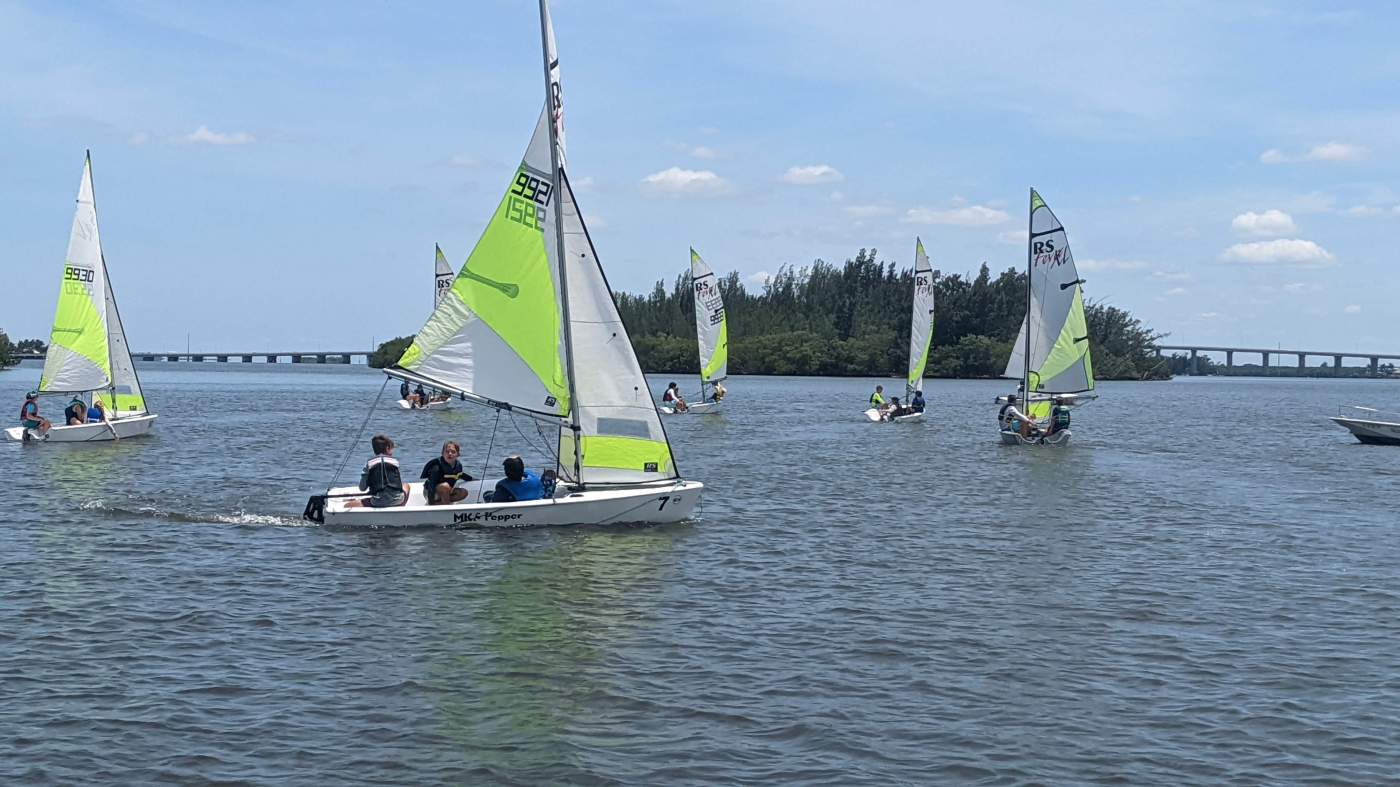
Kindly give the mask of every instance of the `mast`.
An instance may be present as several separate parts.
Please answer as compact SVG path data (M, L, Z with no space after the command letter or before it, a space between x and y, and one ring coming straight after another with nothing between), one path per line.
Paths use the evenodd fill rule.
M1029 382L1031 349L1031 314L1033 286L1032 281L1032 264L1034 199L1035 191L1031 186L1028 216L1027 259L1026 331L1023 364L1023 400L1021 404L1028 415L1031 390Z
M543 66L553 185L556 202L556 255L558 264L566 361L568 365L567 379L570 399L570 426L574 451L574 482L582 486L584 482L581 473L582 461L581 430L575 380L575 371L567 280L567 264L562 226L562 183L556 120L556 106L551 76L551 70L554 64L550 62L547 0L539 0L542 58Z

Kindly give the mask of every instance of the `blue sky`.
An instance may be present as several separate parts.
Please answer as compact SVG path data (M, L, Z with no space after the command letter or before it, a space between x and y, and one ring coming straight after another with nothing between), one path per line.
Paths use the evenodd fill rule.
M1065 223L1090 296L1128 309L1176 341L1374 351L1400 350L1392 303L1400 221L1400 46L1400 7L1382 3L1054 3L971 4L803 2L562 2L553 6L564 84L571 174L612 286L636 292L684 271L693 244L718 271L738 270L754 283L780 266L843 260L866 246L907 267L920 234L936 268L949 273L1023 265L1026 192L1034 184ZM460 265L501 195L533 127L543 96L535 4L494 0L465 3L0 3L0 276L27 281L25 298L7 298L0 323L13 337L48 336L84 148L92 148L102 240L133 346L222 350L353 348L417 329L428 315L434 242Z

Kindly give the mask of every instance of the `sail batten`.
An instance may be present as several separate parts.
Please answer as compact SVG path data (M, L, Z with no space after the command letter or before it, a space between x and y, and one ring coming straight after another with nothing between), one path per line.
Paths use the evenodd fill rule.
M1022 324L1004 373L1005 377L1029 379L1030 392L1069 393L1093 390L1094 382L1082 286L1063 226L1038 193L1032 190L1028 247L1028 312Z

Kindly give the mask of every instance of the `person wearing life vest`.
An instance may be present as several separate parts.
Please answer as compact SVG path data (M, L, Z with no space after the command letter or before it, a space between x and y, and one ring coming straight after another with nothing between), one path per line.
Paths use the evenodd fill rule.
M410 396L411 394L411 389L407 380L401 381L400 389L401 399L411 402Z
M1050 426L1046 433L1047 436L1070 429L1071 417L1069 407L1064 404L1062 399L1056 398L1053 403Z
M688 407L676 382L671 382L663 395L662 400L663 405L671 406L675 412L682 412L687 411Z
M1036 421L1025 414L1017 407L1018 397L1010 394L1007 398L1007 402L998 413L999 425L1003 431L1018 431L1023 438L1029 439L1038 428Z
M371 444L375 454L365 465L359 481L359 489L369 493L368 497L348 500L345 504L347 508L362 507L384 508L401 506L407 504L409 487L402 482L398 460L393 457L394 443L389 437L380 434L372 437Z
M913 392L913 396L909 403L909 407L913 412L920 413L925 412L926 404L921 390L917 389Z
M64 412L66 424L70 426L87 424L87 405L80 396L75 395L67 407Z
M870 407L879 410L883 408L885 404L885 400L883 394L883 385L877 385L869 400Z
M29 440L29 430L37 430L40 436L46 436L52 425L49 421L40 415L38 407L38 394L35 390L26 394L25 401L21 409L19 418L22 426L25 430L24 435L25 440Z
M511 455L503 461L504 478L498 481L489 502L496 503L519 502L541 499L545 495L540 477L533 472L525 468L522 458L518 455Z

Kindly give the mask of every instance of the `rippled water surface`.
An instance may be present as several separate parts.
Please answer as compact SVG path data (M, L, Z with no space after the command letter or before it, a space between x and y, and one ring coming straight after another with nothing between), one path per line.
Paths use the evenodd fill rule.
M1396 496L1400 448L1363 446L1324 419L1343 403L1400 406L1400 384L1372 381L1178 380L1170 383L1101 385L1102 399L1076 412L1074 445L1063 449L1007 449L994 435L996 382L931 382L925 424L869 425L859 415L874 380L733 378L725 415L666 420L683 473L707 484L703 513L678 526L400 533L333 531L297 521L307 495L325 487L374 401L383 378L365 368L155 365L141 370L159 421L154 437L90 446L0 444L5 481L0 543L0 783L521 784L718 784L1394 783L1400 771L1400 594ZM468 467L486 460L495 415L463 404L447 412L400 412L386 396L367 427L396 437L405 468L422 466L448 437L460 440ZM509 450L543 461L533 424L504 417L489 450L492 466ZM0 374L0 402L14 412L39 371L32 363ZM369 455L367 436L354 448L347 476Z

